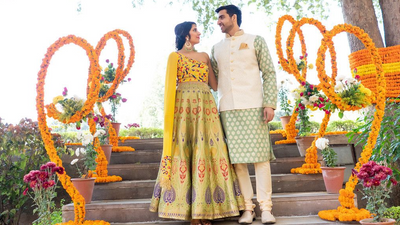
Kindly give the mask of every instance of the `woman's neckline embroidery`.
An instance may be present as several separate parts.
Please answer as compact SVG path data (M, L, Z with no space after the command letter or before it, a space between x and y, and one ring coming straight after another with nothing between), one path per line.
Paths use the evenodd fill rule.
M189 57L184 55L184 54L177 52L176 51L177 54L182 56L190 60L200 63L205 64L207 66L208 66L206 62L200 61Z

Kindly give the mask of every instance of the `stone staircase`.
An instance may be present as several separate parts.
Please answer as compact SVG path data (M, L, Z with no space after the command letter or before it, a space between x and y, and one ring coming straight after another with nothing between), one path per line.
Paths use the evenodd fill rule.
M156 213L148 211L162 152L162 139L144 139L142 140L129 140L119 144L136 148L135 152L112 153L108 173L112 175L120 175L124 181L114 183L96 184L91 204L86 204L86 220L102 220L107 221L114 225L166 224L190 224L187 222L170 220L159 218ZM291 174L289 169L303 165L304 158L299 156L298 150L295 144L288 145L274 145L273 149L277 159L271 162L273 193L272 199L273 203L273 213L277 218L277 224L338 224L334 222L321 220L317 215L320 210L333 209L339 206L338 194L326 194L322 175L311 175ZM74 210L73 203L63 206L63 221L74 220ZM214 221L212 223L222 225L237 224L237 218L228 218ZM254 167L249 165L254 191L255 187ZM256 213L260 216L260 210L254 196L253 200L257 204ZM259 217L253 224L261 224ZM273 136L273 144L277 136ZM359 224L355 222L345 224Z

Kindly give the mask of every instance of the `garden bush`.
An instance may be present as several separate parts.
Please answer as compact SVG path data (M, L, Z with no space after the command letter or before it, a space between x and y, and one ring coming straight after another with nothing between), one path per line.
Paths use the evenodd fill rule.
M136 136L142 138L140 139L153 138L162 138L163 136L163 129L157 128L142 127L138 128L134 127L132 127L128 129L121 129L119 135L122 136Z

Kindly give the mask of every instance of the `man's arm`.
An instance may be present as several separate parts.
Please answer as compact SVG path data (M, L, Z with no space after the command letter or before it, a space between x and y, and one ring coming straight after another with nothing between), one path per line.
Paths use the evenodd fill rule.
M272 120L274 116L274 111L277 107L277 95L278 91L277 89L276 74L272 60L272 59L265 41L261 36L256 36L254 43L259 68L262 73L263 89L263 96L264 118L265 122L268 122Z
M218 72L219 74L218 66L217 62L214 56L214 47L213 45L211 52L211 59L210 57L212 69L214 73L214 75L217 81L218 81Z

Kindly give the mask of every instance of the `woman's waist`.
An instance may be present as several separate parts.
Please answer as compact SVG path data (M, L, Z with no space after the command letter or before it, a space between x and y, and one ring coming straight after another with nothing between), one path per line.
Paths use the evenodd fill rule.
M192 88L190 87L197 88L205 88L209 90L209 87L207 82L197 81L187 81L183 82L178 82L178 89L185 88Z

